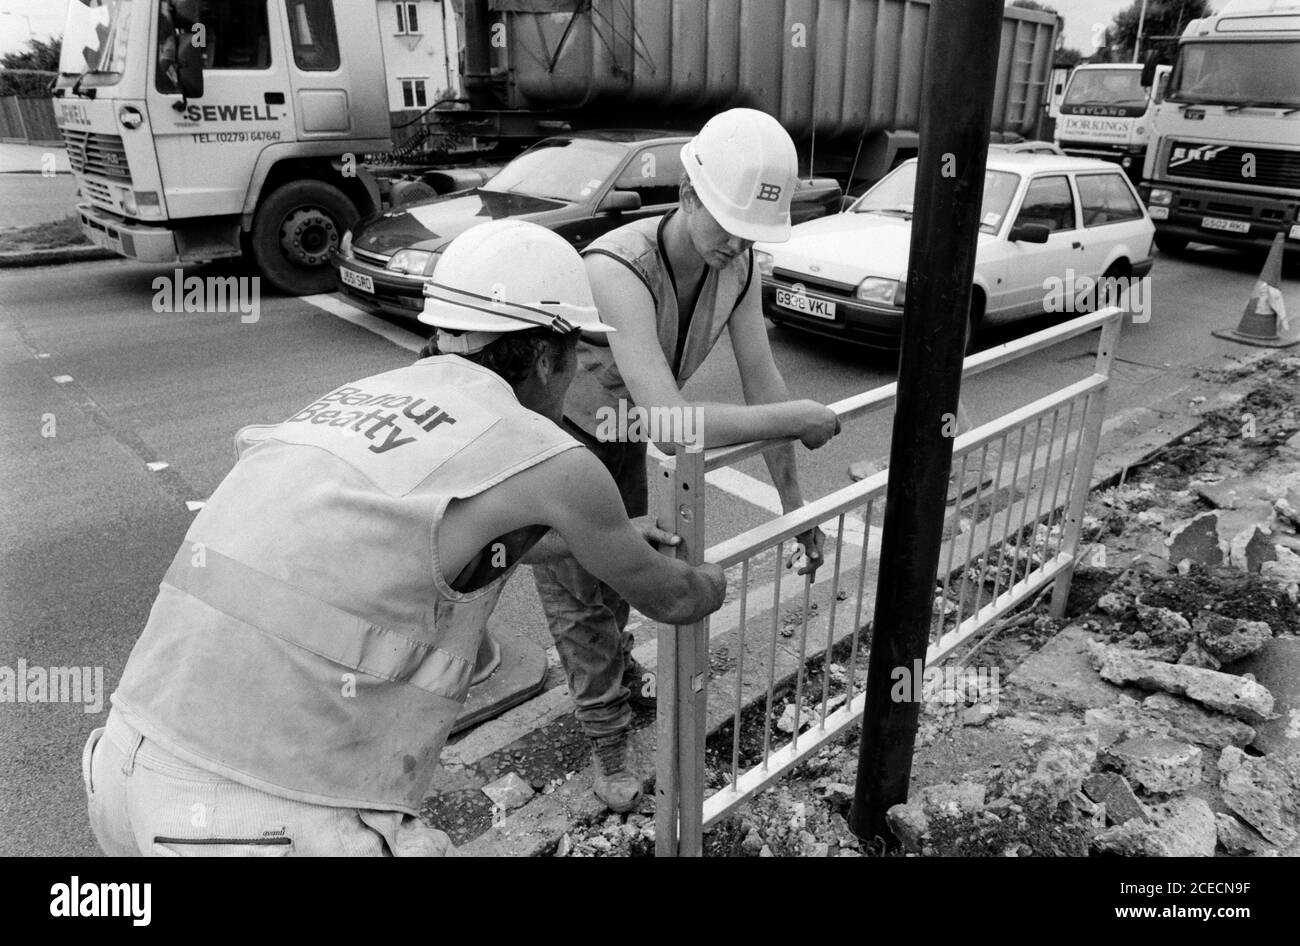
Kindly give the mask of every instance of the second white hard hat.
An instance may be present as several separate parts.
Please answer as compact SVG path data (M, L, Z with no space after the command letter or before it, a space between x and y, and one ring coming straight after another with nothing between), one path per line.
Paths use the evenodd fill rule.
M451 350L477 351L499 334L541 327L565 334L575 330L601 334L615 330L600 320L580 255L566 240L542 226L519 220L497 220L476 225L451 241L440 256L430 280L424 285L425 304L419 320L445 331L465 333L459 347L448 337ZM440 348L448 351L441 331Z
M697 135L682 148L681 158L696 195L721 227L734 236L753 241L780 242L789 239L791 201L797 180L797 154L790 136L776 119L760 110L736 108L718 114L708 121Z

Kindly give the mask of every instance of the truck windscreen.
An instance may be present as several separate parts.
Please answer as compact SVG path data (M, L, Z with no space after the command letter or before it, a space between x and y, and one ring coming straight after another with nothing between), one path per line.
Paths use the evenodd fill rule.
M1166 97L1176 102L1251 106L1300 107L1300 40L1243 43L1207 42L1189 43L1181 47L1167 88Z
M1141 85L1141 69L1089 69L1076 71L1071 80L1062 103L1062 107L1085 106L1112 106L1146 108L1148 93Z
M132 5L131 0L69 0L58 70L63 77L76 77L85 74L95 78L87 80L86 85L108 85L117 82L125 65L129 21Z

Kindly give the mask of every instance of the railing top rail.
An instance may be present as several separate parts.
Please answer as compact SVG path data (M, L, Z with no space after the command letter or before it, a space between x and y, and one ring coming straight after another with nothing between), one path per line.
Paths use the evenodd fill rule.
M1104 309L986 350L965 359L963 366L963 378L984 372L1090 332L1122 318L1125 312L1116 306ZM828 405L842 421L854 420L890 404L897 396L897 381L856 395ZM791 437L738 444L706 451L705 470L710 471L728 465L782 443L792 442L795 438Z
M887 487L889 469L885 469L809 503L788 514L761 524L707 549L704 556L706 561L726 567L740 562L757 552L787 540L884 494ZM1107 385L1107 376L1094 373L997 419L958 436L953 443L954 459L1056 410L1073 400Z

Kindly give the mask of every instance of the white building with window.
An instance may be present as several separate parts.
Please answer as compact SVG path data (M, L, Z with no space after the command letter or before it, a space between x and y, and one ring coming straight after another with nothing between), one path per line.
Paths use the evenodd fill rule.
M440 96L460 94L458 20L452 0L376 0L388 82L389 108L393 111L424 109L434 104Z

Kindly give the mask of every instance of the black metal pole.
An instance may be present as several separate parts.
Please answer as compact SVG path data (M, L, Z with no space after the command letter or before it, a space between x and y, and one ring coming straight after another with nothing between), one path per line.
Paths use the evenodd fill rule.
M921 682L912 671L926 654L952 452L953 419L957 409L1002 23L1003 0L938 0L930 5L919 135L920 144L899 377L864 716L851 827L864 840L880 837L894 843L884 818L888 807L906 800L919 713ZM911 701L892 700L900 668L910 681Z

